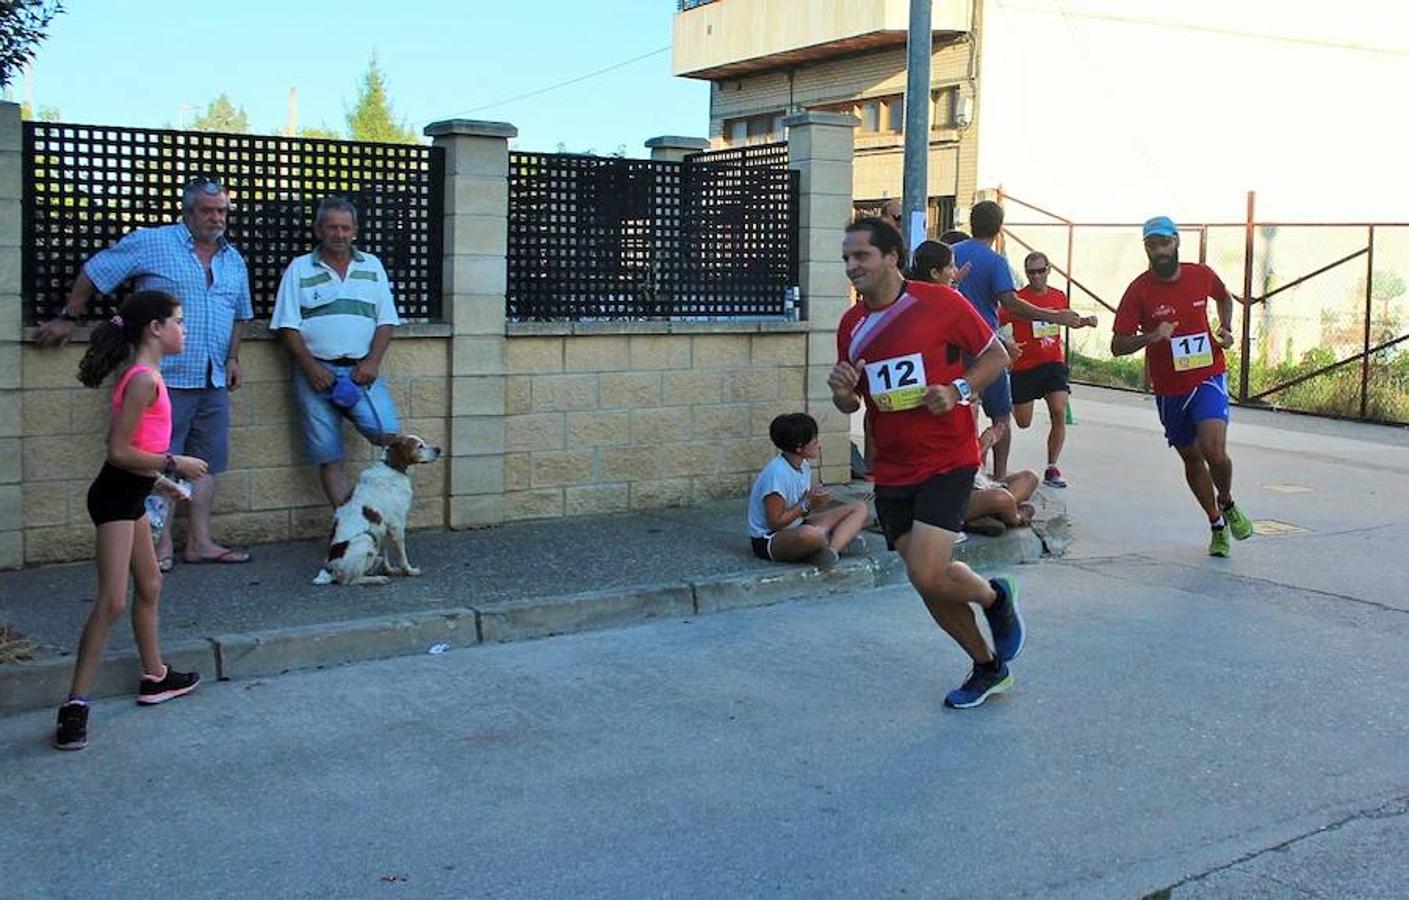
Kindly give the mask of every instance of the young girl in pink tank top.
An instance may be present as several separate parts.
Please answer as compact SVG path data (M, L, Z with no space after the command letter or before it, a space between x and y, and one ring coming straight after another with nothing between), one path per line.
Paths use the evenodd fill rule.
M174 672L163 662L158 639L158 606L162 581L144 505L159 472L194 480L205 474L207 464L198 458L168 454L171 432L171 404L159 370L162 357L182 351L184 332L180 304L171 296L156 290L133 293L111 320L95 327L79 370L79 381L95 388L131 357L132 364L114 386L105 464L88 491L87 506L96 529L96 561L100 586L79 643L70 694L59 710L54 745L60 749L75 750L86 747L89 691L111 629L125 609L129 570L135 580L132 625L142 667L137 702L151 705L191 692L201 680L198 674Z

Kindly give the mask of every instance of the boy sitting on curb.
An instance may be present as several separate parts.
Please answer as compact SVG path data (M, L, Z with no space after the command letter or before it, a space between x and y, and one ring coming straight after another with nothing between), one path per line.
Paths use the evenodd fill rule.
M833 491L823 486L812 487L810 461L819 457L818 422L804 412L779 415L770 423L770 439L781 452L763 468L753 484L748 503L748 527L754 553L761 559L784 562L805 560L821 568L827 568L839 562L839 552L855 540L869 518L868 506L862 501L841 502L817 513L812 510L829 505L834 499Z

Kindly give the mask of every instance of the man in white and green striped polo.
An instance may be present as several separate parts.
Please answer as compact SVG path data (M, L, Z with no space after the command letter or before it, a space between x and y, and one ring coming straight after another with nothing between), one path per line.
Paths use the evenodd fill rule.
M352 486L343 467L342 420L345 415L372 444L386 444L400 429L393 400L379 371L395 326L400 324L385 268L374 255L356 249L357 210L346 198L329 197L319 204L314 229L319 244L311 253L293 259L283 274L269 326L280 333L294 360L293 387L295 404L300 415L305 451L310 461L319 465L323 490L335 508L351 496Z

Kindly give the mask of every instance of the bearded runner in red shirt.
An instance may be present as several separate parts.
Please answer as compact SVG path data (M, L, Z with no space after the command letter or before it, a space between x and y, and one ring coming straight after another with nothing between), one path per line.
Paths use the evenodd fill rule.
M1182 456L1188 485L1209 519L1212 530L1209 555L1229 556L1229 532L1240 541L1254 533L1251 521L1235 504L1232 495L1232 463L1225 447L1229 409L1224 349L1232 346L1233 299L1218 276L1207 265L1178 262L1178 227L1166 216L1149 219L1142 228L1149 269L1130 284L1117 308L1111 350L1116 357L1146 350L1146 367L1156 395L1156 403L1167 441ZM1216 332L1209 329L1207 300L1217 301L1220 321Z
M969 403L1004 370L1009 358L992 330L962 295L948 287L904 281L899 269L903 246L899 233L884 220L863 217L847 227L842 250L847 273L861 300L843 315L837 331L838 360L827 380L837 409L850 415L867 403L875 442L874 476L877 512L889 547L898 550L931 616L971 657L973 664L968 680L945 697L946 706L970 708L1013 685L1008 665L1023 649L1025 631L1018 607L1016 582L1006 576L987 581L951 556L980 459L975 422ZM978 627L970 603L982 606L995 642L992 650Z

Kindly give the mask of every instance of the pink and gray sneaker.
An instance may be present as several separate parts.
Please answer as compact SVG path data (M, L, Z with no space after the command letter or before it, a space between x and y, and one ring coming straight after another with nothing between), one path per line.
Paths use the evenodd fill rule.
M172 670L168 664L161 679L144 673L141 677L137 702L144 705L158 704L184 695L194 690L200 682L200 675L196 673L182 673Z
M1043 478L1043 483L1049 487L1058 488L1063 488L1067 487L1067 483L1063 478L1059 468L1055 465L1048 465Z

